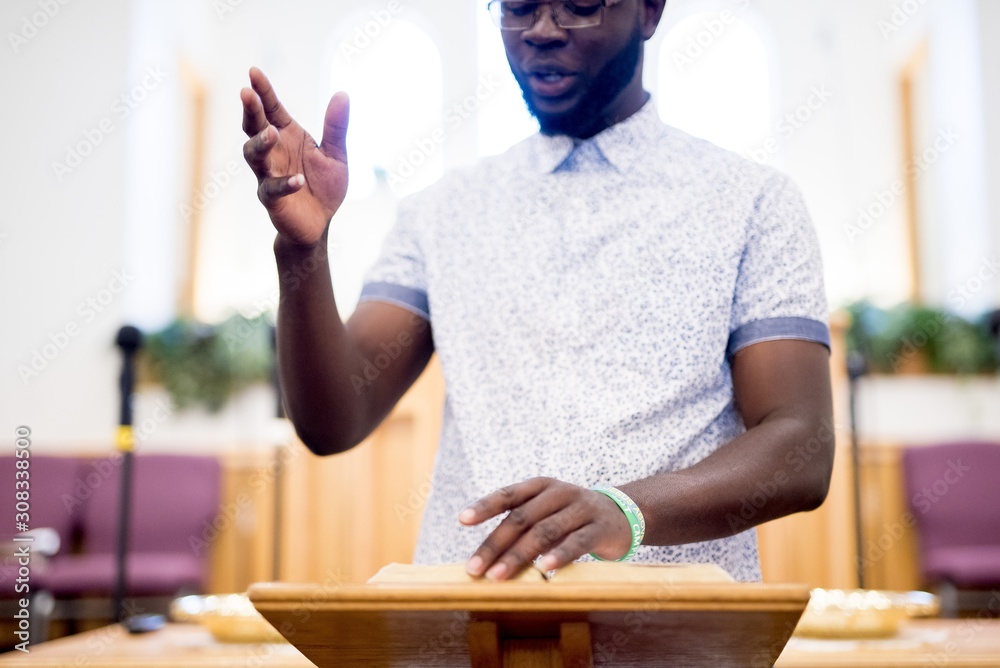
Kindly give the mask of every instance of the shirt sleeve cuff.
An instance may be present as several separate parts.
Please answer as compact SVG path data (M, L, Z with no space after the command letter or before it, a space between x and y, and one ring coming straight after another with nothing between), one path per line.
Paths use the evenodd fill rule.
M405 309L425 319L430 322L428 295L424 291L390 283L382 282L373 282L364 284L359 301L377 301L390 303Z
M759 320L747 323L731 333L727 349L727 356L731 359L737 352L750 345L766 341L787 339L811 341L824 345L827 349L831 348L829 327L825 323L812 319L797 317L783 317Z

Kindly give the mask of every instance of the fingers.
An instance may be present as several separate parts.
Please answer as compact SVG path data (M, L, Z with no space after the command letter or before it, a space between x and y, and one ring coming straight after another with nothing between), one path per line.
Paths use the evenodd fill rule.
M269 159L270 152L277 143L278 131L268 125L259 133L246 142L243 148L245 160L259 178L263 178L269 175L270 170Z
M337 93L331 100L326 111L321 148L326 155L341 162L347 162L346 138L349 118L349 97L344 93Z
M567 507L536 522L509 547L495 558L495 562L486 572L486 576L494 580L506 579L514 575L522 568L531 563L540 555L547 555L542 567L548 571L571 562L587 551L584 550L572 555L566 555L564 550L555 561L558 565L550 565L551 561L548 557L556 546L562 545L589 526L589 519L572 507ZM484 545L484 552L490 549L488 540Z
M566 510L573 500L570 493L561 493L557 490L548 490L513 508L507 516L484 541L470 559L467 565L467 572L477 577L485 573L493 579L503 579L513 574L524 565L531 562L536 556L558 543L568 533L583 523L577 508ZM529 486L530 481L519 487ZM568 492L568 488L559 490Z
M267 121L281 129L293 122L292 117L282 105L268 79L260 69L255 67L250 69L250 79L253 90L259 97Z
M546 571L559 569L573 562L578 558L592 551L592 547L599 539L599 525L592 523L585 525L570 533L557 545L549 549L540 563L540 567Z
M262 179L258 188L258 197L265 207L270 209L282 198L295 193L302 189L305 184L305 179L303 175L298 174L291 177L271 177Z
M553 480L549 478L538 477L502 488L474 502L459 515L459 520L465 525L475 525L523 504L543 491Z
M268 126L268 122L263 110L263 107L257 94L251 88L243 88L240 94L243 107L243 130L249 137L260 133Z

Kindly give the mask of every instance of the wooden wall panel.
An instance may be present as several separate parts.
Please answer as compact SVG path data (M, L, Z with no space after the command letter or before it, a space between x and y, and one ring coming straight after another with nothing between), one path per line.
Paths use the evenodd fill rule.
M383 565L392 561L411 562L424 505L430 490L430 479L440 431L444 391L440 367L435 357L424 373L381 426L359 446L344 454L323 458L312 455L300 443L291 446L296 453L285 473L283 491L281 580L291 582L363 582Z
M195 541L196 546L203 539L212 539L209 593L242 592L250 583L272 577L274 538L275 464L276 452L252 451L220 455L223 471L220 508L214 520Z
M919 557L916 531L906 503L902 466L902 447L897 444L867 444L862 449L862 507L866 587L877 589L908 590L921 588L923 584L919 568Z
M793 515L758 527L758 533L762 570L764 581L772 583L791 582L807 584L813 587L836 588L852 588L857 586L853 558L855 552L849 435L838 429L834 471L829 494L825 504L815 511Z

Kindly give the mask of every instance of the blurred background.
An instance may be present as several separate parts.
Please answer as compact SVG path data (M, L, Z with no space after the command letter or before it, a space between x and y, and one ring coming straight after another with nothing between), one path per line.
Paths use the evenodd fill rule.
M54 498L57 518L80 512L66 528L61 553L99 551L86 528L90 498L117 474L101 475L100 461L113 461L121 362L114 338L122 324L134 324L147 334L134 406L138 455L188 455L218 462L217 489L202 520L178 531L203 572L183 585L192 591L241 591L258 580L335 582L363 580L388 561L409 561L436 447L443 384L435 364L369 442L342 457L319 461L303 450L276 412L269 327L278 304L272 228L256 197L256 179L243 162L240 93L252 64L264 69L293 116L318 137L329 96L342 89L352 97L350 193L330 232L334 283L341 312L348 317L402 197L421 189L451 169L503 151L534 131L484 3L470 0L370 0L328 2L244 0L95 0L6 0L0 9L0 66L8 100L0 109L7 158L0 165L6 207L0 219L0 270L3 305L0 431L13 446L17 426L30 427L33 454L75 459L77 468ZM965 441L1000 441L1000 403L994 311L1000 303L1000 5L995 0L671 0L658 33L646 48L646 82L665 122L790 174L805 193L822 245L836 347L838 469L826 507L760 529L766 579L833 587L857 586L855 507L851 474L848 351L855 363L863 551L867 586L908 589L935 584L922 565L915 496L907 493L903 454L910 448Z

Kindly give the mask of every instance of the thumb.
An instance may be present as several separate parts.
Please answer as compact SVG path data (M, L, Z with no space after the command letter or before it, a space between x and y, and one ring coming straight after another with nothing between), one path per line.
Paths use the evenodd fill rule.
M349 99L346 93L339 92L331 98L325 116L322 142L320 147L324 154L343 163L347 162L346 136L348 127L349 115Z

